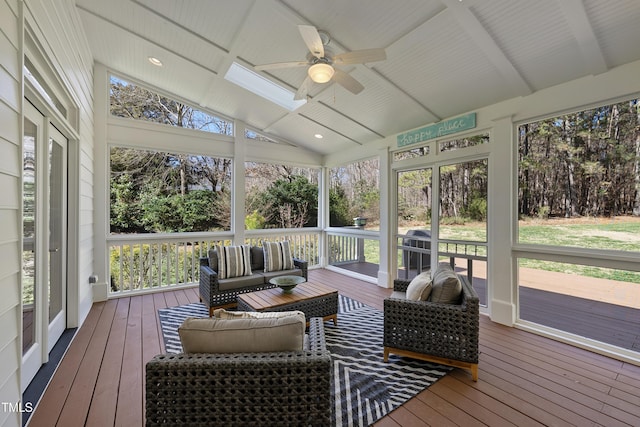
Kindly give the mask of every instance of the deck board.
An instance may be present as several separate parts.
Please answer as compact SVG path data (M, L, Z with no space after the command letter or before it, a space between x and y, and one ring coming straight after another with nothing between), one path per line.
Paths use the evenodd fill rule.
M480 349L479 382L473 382L466 371L455 370L376 423L375 427L472 425L508 426L541 426L597 425L618 426L640 425L640 367L616 360L521 330L497 324L484 315L480 318ZM30 420L31 426L137 426L143 423L144 395L144 366L151 357L163 351L163 346L157 309L198 301L197 287L114 300L94 304L84 324L78 332ZM336 289L342 294L382 310L384 298L392 291L326 270L310 270L310 279Z

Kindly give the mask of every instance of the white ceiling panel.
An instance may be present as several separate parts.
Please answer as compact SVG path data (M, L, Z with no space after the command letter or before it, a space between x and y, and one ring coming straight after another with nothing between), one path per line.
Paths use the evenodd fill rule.
M603 51L608 63L612 68L636 60L640 52L640 9L637 2L627 1L610 1L586 0L585 7L600 46Z
M640 59L640 1L560 0L405 0L393 3L387 0L311 1L285 0L245 0L223 1L187 0L75 0L95 59L108 67L221 114L245 121L248 125L318 153L326 154L347 149L514 97L520 96ZM357 96L335 83L311 86L307 105L291 112L223 79L233 61L249 67L260 64L306 60L308 51L297 29L300 23L328 31L332 39L327 48L334 53L380 47L386 50L387 60L375 63L348 66L343 69L365 86ZM259 73L264 77L294 92L306 78L307 66ZM163 68L153 67L146 59L154 55L164 62ZM320 141L312 137L315 132L326 136Z

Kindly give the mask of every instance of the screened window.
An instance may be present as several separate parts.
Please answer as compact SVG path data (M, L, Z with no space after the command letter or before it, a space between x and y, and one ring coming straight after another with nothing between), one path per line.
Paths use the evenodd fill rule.
M469 137L456 139L452 140L443 141L439 142L439 152L451 151L479 145L489 143L490 139L489 134L482 134Z
M378 230L380 217L379 160L375 158L351 163L344 166L330 168L330 226L337 227L351 225L362 225L362 218L366 221L365 227L369 230Z
M628 101L555 117L521 125L518 129L518 191L519 243L640 252L640 147L639 143L640 113L638 99Z
M153 92L143 87L114 76L110 76L110 112L113 116L153 122L172 126L192 129L224 135L233 135L233 122L209 114L186 104Z
M246 172L245 187L246 198L245 203L246 212L245 221L245 229L291 228L316 227L318 223L318 184L319 170L312 168L304 168L278 164L246 162L245 167Z
M399 161L414 158L428 156L430 151L430 146L425 146L397 152L393 153L394 161Z
M225 231L231 229L231 174L232 161L228 159L189 154L161 152L119 147L111 147L110 154L110 228L112 233L204 232L209 231Z

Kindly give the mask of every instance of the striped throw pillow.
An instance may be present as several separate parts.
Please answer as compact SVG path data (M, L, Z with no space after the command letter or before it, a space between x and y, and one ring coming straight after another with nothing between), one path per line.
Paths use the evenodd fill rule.
M218 271L217 271L219 279L223 279L235 277L252 275L250 259L250 245L241 245L239 246L218 246L217 252L218 254Z
M264 260L264 272L288 270L295 268L292 255L288 241L284 241L280 242L263 242Z

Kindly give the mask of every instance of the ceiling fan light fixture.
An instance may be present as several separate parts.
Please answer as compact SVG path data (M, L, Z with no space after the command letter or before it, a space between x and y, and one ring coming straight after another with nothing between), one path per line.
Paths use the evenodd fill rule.
M335 70L331 65L324 63L317 63L308 68L308 73L309 77L316 83L326 83L330 81L334 74Z

